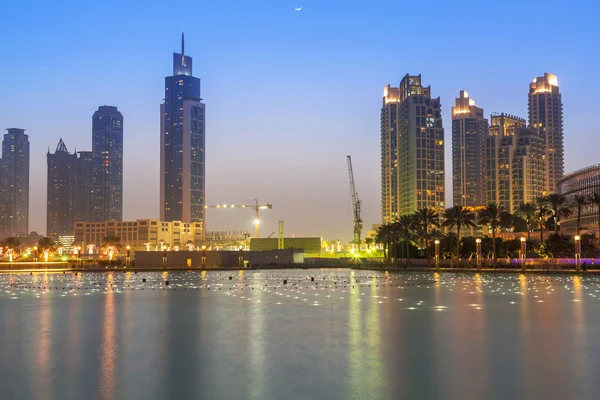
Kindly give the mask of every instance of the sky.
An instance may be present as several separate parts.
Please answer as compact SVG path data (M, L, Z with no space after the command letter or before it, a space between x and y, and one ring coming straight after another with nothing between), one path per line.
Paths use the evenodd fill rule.
M100 104L117 106L124 116L124 219L159 218L159 106L164 96L164 77L172 74L172 53L180 51L181 31L186 35L185 53L193 57L194 75L202 79L202 96L206 105L206 204L251 204L254 198L273 204L273 209L262 212L261 236L277 231L277 220L285 220L285 236L317 236L348 241L352 238L353 218L346 159L351 154L365 229L380 221L380 140L379 119L384 85L397 85L405 74L422 74L423 84L431 86L433 96L441 96L446 140L446 200L451 204L451 107L460 90L466 90L486 113L505 112L527 118L528 84L546 71L557 75L563 98L566 172L600 162L597 115L600 80L599 28L595 18L600 8L592 1L430 1L426 2L309 0L201 1L106 0L101 2L35 0L3 4L0 19L1 54L0 71L0 128L26 128L31 143L30 180L30 230L46 232L46 154L62 136L69 150L91 150L91 116ZM253 230L251 210L214 210L206 210L206 230Z

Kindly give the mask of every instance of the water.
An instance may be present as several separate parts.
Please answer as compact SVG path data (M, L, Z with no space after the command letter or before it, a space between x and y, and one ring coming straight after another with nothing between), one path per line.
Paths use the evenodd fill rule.
M511 399L558 398L598 399L600 382L595 376L600 367L600 279L594 277L430 274L425 273L397 274L340 270L298 270L266 272L152 273L29 274L0 275L0 398L5 399L328 399Z

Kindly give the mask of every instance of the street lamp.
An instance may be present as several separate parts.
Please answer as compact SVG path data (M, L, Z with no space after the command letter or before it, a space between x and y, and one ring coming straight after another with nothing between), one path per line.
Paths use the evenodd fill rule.
M525 266L526 248L526 239L525 237L521 237L520 239L521 243L521 249L522 271L525 271Z
M435 246L435 257L436 269L439 269L439 249L440 241L436 239L434 242Z
M575 243L575 254L576 272L580 272L581 249L581 238L578 234L574 237Z
M205 268L206 260L206 247L204 244L202 247L202 268Z
M127 245L126 248L126 267L129 266L130 262L130 245Z
M481 242L482 242L481 238L477 238L476 241L476 262L477 268L480 268L481 260Z

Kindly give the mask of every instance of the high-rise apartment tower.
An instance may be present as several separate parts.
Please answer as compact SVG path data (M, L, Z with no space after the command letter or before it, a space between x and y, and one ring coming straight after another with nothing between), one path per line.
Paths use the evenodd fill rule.
M461 91L452 110L452 154L453 204L468 207L478 207L486 205L486 165L485 161L486 139L488 135L488 121L484 116L484 110L476 106L475 101L471 99L466 91Z
M545 72L544 76L535 78L530 85L528 104L529 124L534 131L544 139L545 181L546 179L545 194L555 193L557 189L557 182L564 176L564 145L563 122L563 113L561 96L558 85L557 76Z
M29 183L30 147L28 136L23 129L9 128L4 136L2 144L2 157L0 161L0 237L15 236L28 233L29 201Z
M47 158L47 236L54 238L56 240L60 236L72 235L73 231L74 213L74 193L76 182L76 174L77 154L70 154L64 142L61 137L53 154L48 151Z
M418 209L428 207L440 212L444 210L445 183L444 170L444 131L442 125L440 98L431 98L431 88L422 86L421 75L414 76L406 75L402 80L398 88L385 87L381 112L381 169L382 191L382 223L388 223L400 216L412 213Z

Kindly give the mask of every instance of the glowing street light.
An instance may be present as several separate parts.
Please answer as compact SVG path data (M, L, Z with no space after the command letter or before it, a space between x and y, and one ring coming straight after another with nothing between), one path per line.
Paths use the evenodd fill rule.
M437 240L434 241L435 247L435 257L436 269L439 269L439 252L440 240L435 239Z
M481 245L482 241L481 238L477 238L476 241L476 262L477 268L480 268L481 260Z
M525 271L525 266L526 248L526 239L525 237L521 237L520 239L521 243L521 251L522 267L522 271Z
M578 234L574 237L575 243L575 254L576 272L580 272L581 251L581 238Z

